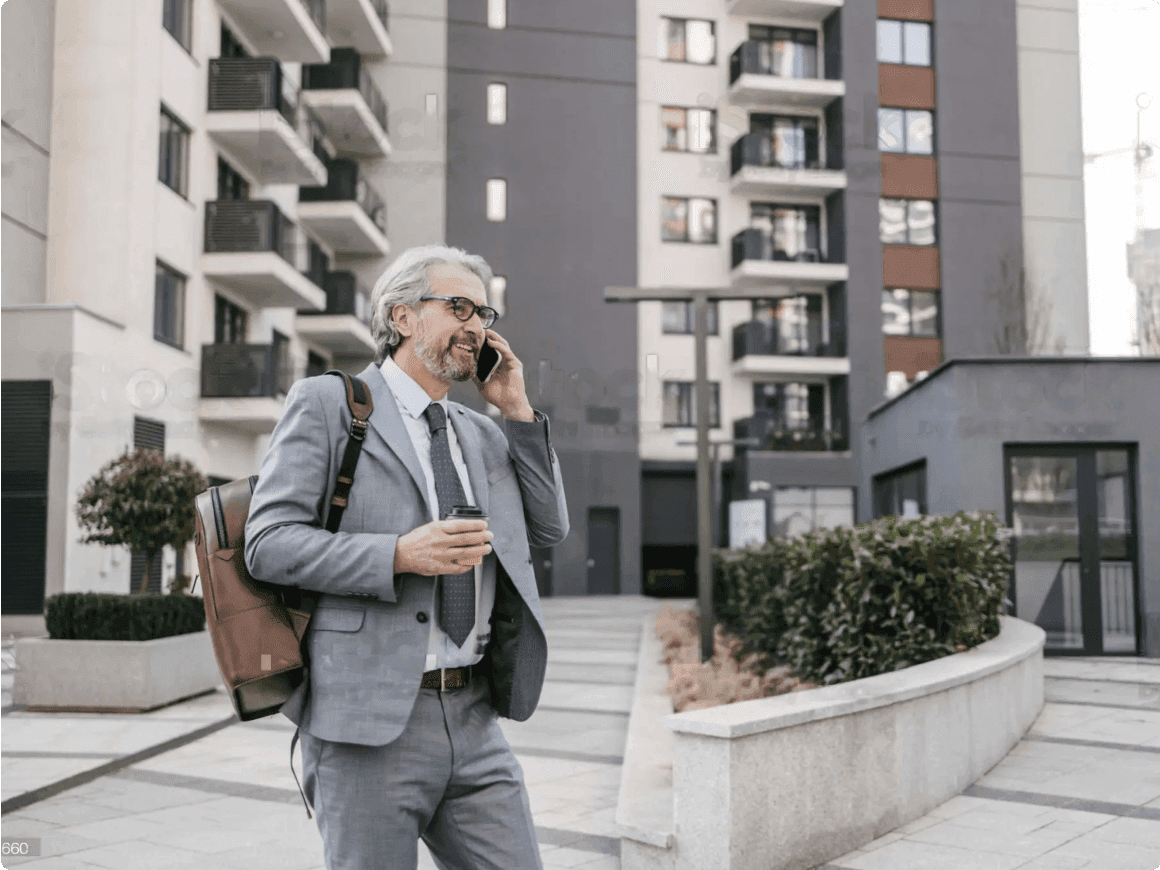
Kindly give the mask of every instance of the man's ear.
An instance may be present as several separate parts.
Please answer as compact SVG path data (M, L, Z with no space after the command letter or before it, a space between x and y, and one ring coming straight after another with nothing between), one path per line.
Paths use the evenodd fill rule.
M393 307L387 316L395 325L396 329L402 337L409 337L413 335L415 330L415 322L418 316L416 312L407 305L400 304Z

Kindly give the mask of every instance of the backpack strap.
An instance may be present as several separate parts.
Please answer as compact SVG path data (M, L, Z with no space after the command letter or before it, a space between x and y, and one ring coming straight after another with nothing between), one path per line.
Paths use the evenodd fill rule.
M373 410L373 401L367 385L360 379L338 370L330 370L325 374L341 376L344 380L348 405L352 414L352 421L350 431L327 516L326 529L332 532L337 531L348 502L350 490L353 484L355 470L361 451L367 428L367 421Z

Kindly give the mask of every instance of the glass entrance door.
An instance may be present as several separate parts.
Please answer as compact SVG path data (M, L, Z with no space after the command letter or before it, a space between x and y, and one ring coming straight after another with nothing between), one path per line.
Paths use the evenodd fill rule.
M1013 545L1015 615L1043 627L1047 635L1045 651L1060 654L1087 655L1135 655L1138 651L1133 457L1127 448L1040 447L1007 449L1008 518L1015 535Z

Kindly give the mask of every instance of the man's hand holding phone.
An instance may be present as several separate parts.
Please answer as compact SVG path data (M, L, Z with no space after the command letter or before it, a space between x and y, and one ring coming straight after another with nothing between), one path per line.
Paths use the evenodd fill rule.
M483 398L496 407L508 418L530 422L536 418L526 395L522 364L506 341L493 330L485 330L485 340L477 359L477 370L473 379ZM482 363L491 360L490 352L494 352L499 360L486 371Z

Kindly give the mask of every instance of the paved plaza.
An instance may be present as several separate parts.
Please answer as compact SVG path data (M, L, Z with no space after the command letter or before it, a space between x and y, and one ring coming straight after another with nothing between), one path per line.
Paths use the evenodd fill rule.
M144 715L32 713L11 707L11 643L4 637L1 830L4 837L38 837L40 856L4 859L4 865L63 870L75 868L241 870L323 870L322 849L316 823L307 818L288 766L292 725L281 717L239 724L221 690ZM828 870L1150 870L1160 867L1160 660L1051 658L1046 661L1048 703L1032 729L1007 757L976 784L926 816L824 866ZM670 602L627 596L545 599L550 651L547 678L539 709L527 723L500 722L524 769L545 869L620 870L619 842L614 815L643 618ZM419 867L435 868L422 846Z

